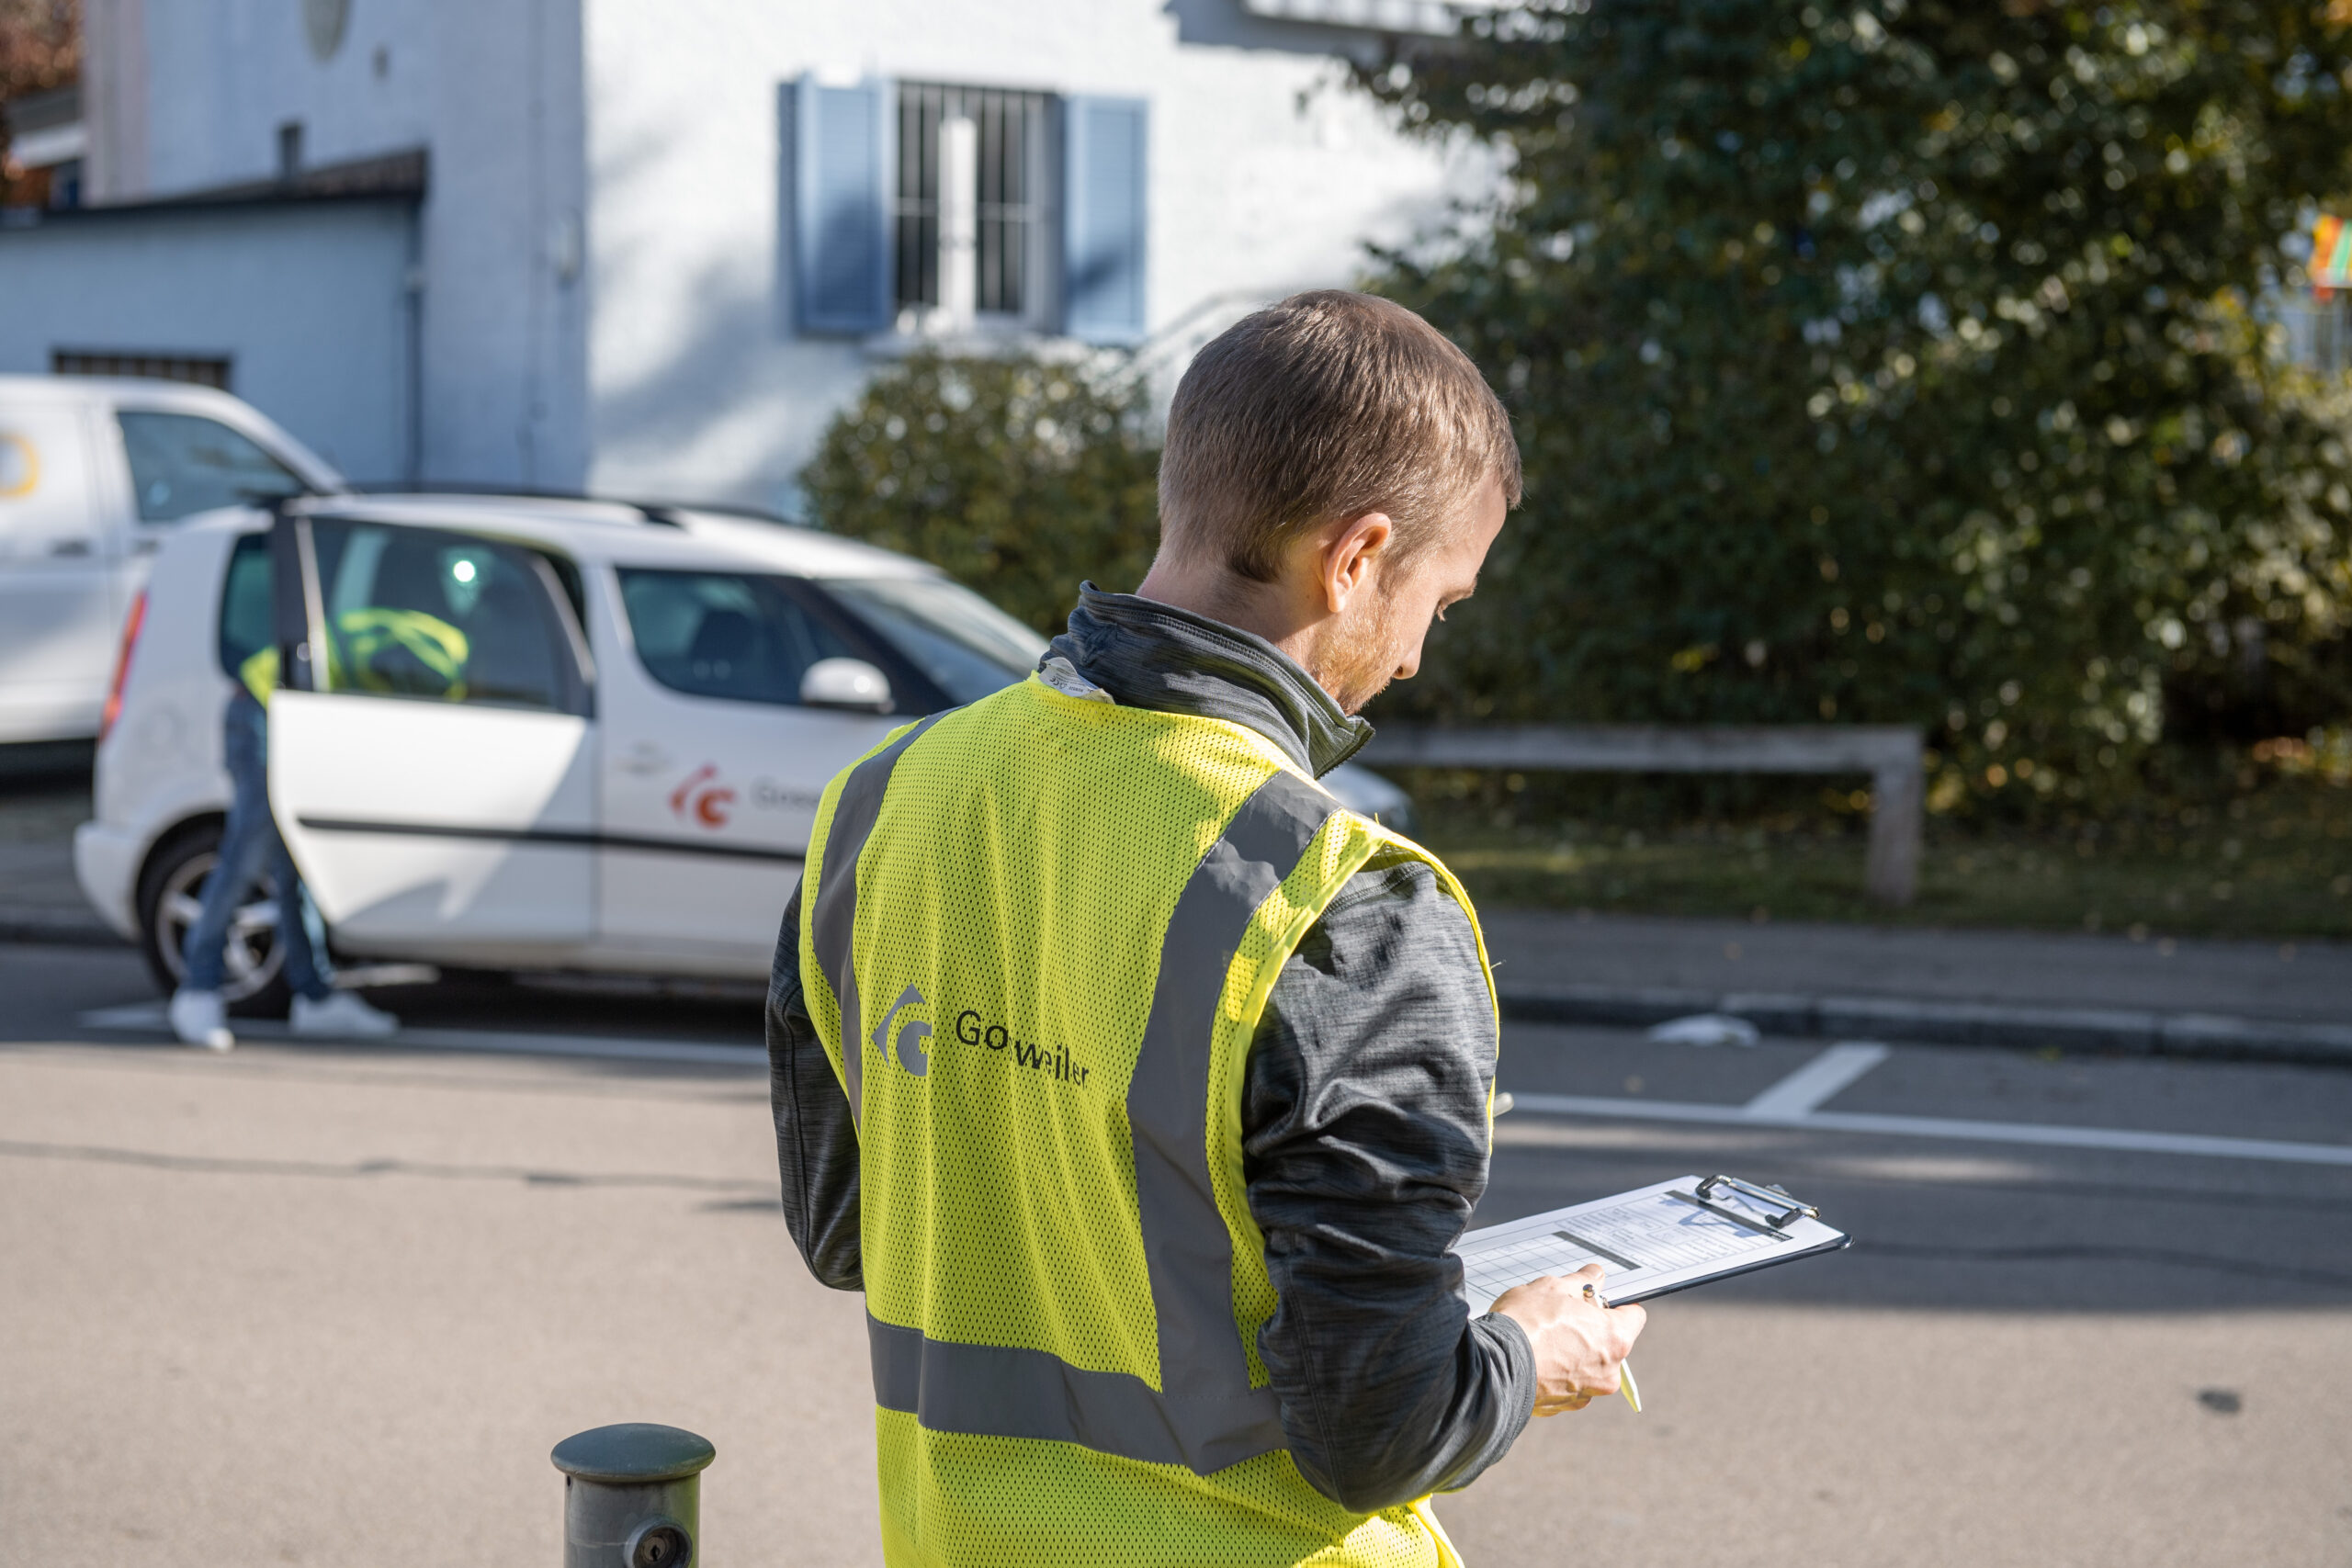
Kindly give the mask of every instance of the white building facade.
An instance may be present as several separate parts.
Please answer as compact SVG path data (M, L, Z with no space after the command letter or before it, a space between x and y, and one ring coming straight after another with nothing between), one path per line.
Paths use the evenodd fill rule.
M399 473L355 473L363 481L490 485L784 507L829 417L881 364L927 340L978 349L1015 342L1135 345L1170 364L1256 302L1355 277L1370 243L1407 242L1493 178L1483 154L1406 139L1343 80L1343 60L1378 50L1382 30L1450 28L1447 6L1394 0L87 0L85 199L119 209L233 196L260 209L350 193L345 170L423 167L400 281L413 380L401 433L307 429L305 408L267 406L261 387L318 380L260 367L345 353L331 331L271 334L246 298L234 322L208 322L202 299L240 290L234 267L218 288L188 286L184 343L161 341L148 310L107 341L105 297L47 301L80 353L230 355L238 389L321 451L401 452ZM16 332L0 332L0 370L43 369L40 300ZM98 246L123 231L77 220L51 239ZM370 346L347 373L379 375L382 349ZM0 288L7 286L13 235L0 231Z

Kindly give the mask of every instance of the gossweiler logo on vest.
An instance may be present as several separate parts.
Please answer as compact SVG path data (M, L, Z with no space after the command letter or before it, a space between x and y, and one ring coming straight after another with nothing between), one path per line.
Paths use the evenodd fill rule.
M1072 1060L1066 1046L1049 1046L1016 1039L1005 1026L988 1021L978 1012L966 1009L955 1016L955 1037L960 1043L1007 1054L1015 1066L1065 1083L1084 1087L1090 1068ZM927 1010L930 1004L916 986L907 986L868 1038L886 1061L895 1060L903 1071L919 1077L928 1074L933 1032L931 1023L907 1015L917 1010Z

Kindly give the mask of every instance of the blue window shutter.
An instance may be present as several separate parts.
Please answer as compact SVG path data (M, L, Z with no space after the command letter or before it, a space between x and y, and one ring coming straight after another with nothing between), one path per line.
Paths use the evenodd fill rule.
M1064 330L1069 334L1094 343L1129 344L1141 342L1147 331L1148 104L1143 100L1078 96L1065 100L1064 260L1063 276Z
M794 254L798 324L803 332L858 333L886 331L894 317L891 230L895 156L894 94L888 81L871 81L846 86L822 85L812 76L801 79L792 95L792 144Z

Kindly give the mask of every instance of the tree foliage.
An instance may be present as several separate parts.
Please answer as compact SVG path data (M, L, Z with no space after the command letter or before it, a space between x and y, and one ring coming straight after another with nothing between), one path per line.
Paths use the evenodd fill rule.
M64 85L76 79L81 62L80 0L0 0L0 136L5 136L5 105L12 98Z
M2314 723L2344 712L2351 475L2326 389L2280 361L2262 302L2301 279L2288 254L2319 196L2341 187L2352 111L2352 55L2324 7L2263 0L2093 5L1993 0L1571 0L1476 18L1460 40L1363 68L1358 80L1424 132L1491 138L1512 161L1505 196L1449 245L1385 256L1376 283L1463 342L1511 403L1528 466L1528 502L1408 702L1461 718L1913 722L1932 726L1947 761L1941 794L2014 787L2073 797L2123 781L2160 738Z
M1029 355L981 358L923 353L886 369L831 423L800 479L812 520L825 528L932 561L1044 634L1060 631L1083 578L1124 591L1140 581L1156 546L1157 446L1150 435L1145 390L1117 367L1051 361Z
M0 0L0 205L9 204L18 174L8 156L12 133L8 106L17 97L62 86L77 79L81 60L80 0Z
M76 78L80 62L80 0L0 0L0 100L63 85Z

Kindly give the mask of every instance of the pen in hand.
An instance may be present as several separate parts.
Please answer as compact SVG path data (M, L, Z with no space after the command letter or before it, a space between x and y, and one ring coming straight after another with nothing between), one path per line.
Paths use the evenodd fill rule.
M1640 1410L1639 1395L1627 1374L1625 1360L1646 1319L1641 1305L1611 1306L1596 1288L1605 1272L1597 1261L1566 1275L1546 1275L1503 1292L1491 1304L1493 1315L1514 1320L1525 1334L1534 1359L1537 1387L1534 1415L1547 1416L1588 1407L1595 1398L1603 1398L1612 1371L1631 1407Z
M1638 1388L1628 1359L1620 1363L1621 1393L1635 1414L1641 1413L1642 1407ZM1595 1286L1588 1283L1584 1288L1585 1294L1598 1305L1606 1310L1610 1303Z

